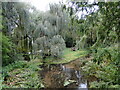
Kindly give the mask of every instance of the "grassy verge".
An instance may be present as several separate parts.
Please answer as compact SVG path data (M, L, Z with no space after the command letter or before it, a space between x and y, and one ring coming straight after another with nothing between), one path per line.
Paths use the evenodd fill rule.
M87 53L87 51L85 50L79 50L73 51L69 48L66 48L64 51L62 58L63 59L58 59L48 58L45 60L47 64L62 64L70 62L81 57L86 55Z

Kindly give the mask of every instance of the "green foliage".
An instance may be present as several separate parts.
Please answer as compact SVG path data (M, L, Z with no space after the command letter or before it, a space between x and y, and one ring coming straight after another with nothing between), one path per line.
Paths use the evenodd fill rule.
M0 29L1 31L3 27L2 24L2 17L1 12L2 14L1 6L0 8ZM0 4L1 5L1 2Z
M74 47L76 43L76 37L75 36L77 35L74 32L71 31L71 32L68 32L68 30L64 31L64 33L62 35L64 37L65 43L66 44L66 47L70 48L69 47ZM71 32L74 33L74 34L71 35Z
M107 82L101 81L99 82L95 81L90 83L90 88L98 88L102 89L109 88L116 89L120 88L120 85L115 84L117 85L111 85Z
M95 81L91 83L90 84L90 88L108 88L109 84L108 86L108 83L102 81L98 83L99 82Z
M119 33L119 24L120 20L119 17L120 13L119 6L120 2L95 2L94 4L90 4L87 2L74 2L74 0L68 0L71 1L71 5L66 6L61 4L50 4L50 10L43 13L43 12L34 11L30 14L30 9L32 12L32 7L27 4L23 3L11 2L3 2L2 5L3 11L0 10L0 29L3 28L2 31L5 34L0 33L0 44L3 44L0 46L2 54L3 66L4 66L2 72L4 73L0 77L1 78L0 83L3 83L3 85L0 84L0 86L11 88L16 87L21 87L32 88L30 87L38 88L44 86L39 79L38 71L40 70L39 66L42 63L38 60L34 60L29 62L22 61L18 61L20 56L21 60L24 59L18 54L17 50L22 53L27 54L28 52L32 53L33 52L40 57L45 58L46 62L54 64L65 63L78 58L86 55L87 51L75 50L77 51L72 51L69 49L65 49L65 42L67 47L68 43L73 47L75 43L78 49L90 48L91 50L90 54L92 54L93 59L89 60L81 61L85 64L82 68L88 77L91 76L96 77L99 81L90 82L90 88L118 88L120 87L118 78L120 78L119 71L120 62L119 61L119 52L117 47L115 46L118 42L120 34ZM82 12L86 12L87 14L80 17L76 16ZM65 84L66 86L72 82L66 81ZM99 8L96 11L96 5ZM62 58L57 58L62 56ZM47 56L50 58L46 58ZM17 49L16 46L14 46L17 45ZM2 21L3 18L3 23Z
M0 43L2 43L2 65L4 66L14 62L15 61L17 61L24 58L19 54L17 54L17 52L16 47L8 37L1 33L0 35L2 35L0 37L3 37L1 39L3 40L0 40Z
M18 56L17 58L18 55L14 55L16 54L15 46L8 37L1 33L0 36L1 37L3 37L1 39L3 40L0 40L0 42L2 45L2 62L3 66L6 65L8 65L10 63L15 62L13 61L18 60Z
M87 40L87 36L85 35L84 34L82 38L81 36L80 42L79 40L76 44L76 46L78 49L82 49L86 48L87 42L86 44Z
M118 51L116 47L110 47L108 48L98 48L96 53L93 54L93 57L95 57L91 60L86 62L84 66L83 65L82 70L86 73L89 78L91 78L88 76L93 76L99 79L98 83L97 81L95 82L90 82L90 87L93 88L110 88L108 87L118 88L119 86L119 75L118 71L120 62L119 64L118 59Z
M77 2L73 0L71 0L67 1L71 3L70 7L68 4L68 10L70 15L71 13L71 8L72 10L72 14L70 18L72 20L69 25L72 31L77 33L75 37L80 37L80 38L75 40L80 41L81 37L84 35L88 36L87 37L87 40L85 46L91 47L105 47L114 43L117 43L118 41L118 37L120 36L118 32L119 30L119 24L120 20L118 19L120 14L119 7L120 2L95 2L91 4L90 4L87 2ZM83 17L85 18L76 19L77 15L80 11L82 13L86 12L88 14L83 14ZM83 45L81 42L81 46L84 46L84 42ZM75 7L75 10L72 8ZM98 10L97 8L98 6ZM82 18L82 15L81 16Z
M77 59L81 57L83 57L89 53L85 50L79 50L73 51L69 48L66 48L63 52L62 56L61 57L63 58L57 58L59 59L48 57L50 58L46 58L45 61L49 64L62 64L70 62Z
M42 69L39 68L39 65L43 64L38 60L34 60L29 62L23 61L17 61L14 63L10 64L7 66L3 67L3 73L2 78L3 76L2 81L2 87L5 88L21 88L19 87L24 88L40 88L42 84L41 83L38 71ZM7 78L7 81L3 81L6 80L3 78ZM5 74L6 71L6 76Z
M33 37L34 37L34 41L33 46L34 52L37 52L34 50L37 50L38 51L38 55L41 55L43 58L49 56L55 57L57 58L61 56L63 51L65 47L65 42L61 34L66 27L67 25L66 26L67 22L67 13L66 15L65 11L62 10L62 5L55 4L51 5L53 4L50 5L50 10L49 12L45 12L44 15L44 17L43 15L40 22L39 20L36 26L37 28L35 29ZM39 16L35 19L37 19L42 16ZM57 9L59 10L56 10Z
M96 52L94 52L94 60L92 60L98 63L98 64L105 61L112 63L116 64L115 65L119 64L118 57L119 54L118 49L118 48L114 46L112 47L106 48L108 47L104 48L100 48L96 49Z
M4 88L8 88L11 87L3 83L5 81L5 77L6 78L10 77L10 73L8 73L14 70L19 68L19 69L24 67L28 64L26 62L22 61L17 61L4 67L2 67L2 80L1 78L2 82L2 85L0 85ZM18 71L16 74L19 73Z
M0 85L0 89L2 89L2 84L3 80L2 77L2 73L0 73ZM0 68L0 72L3 71L1 69L3 68Z
M3 57L2 55L3 63L7 64L6 63L8 64L9 62L10 61L7 62L7 60L11 59L9 58L11 57L6 54L12 52L10 50L12 49L10 47L12 46L10 40L5 36L1 34L0 34L2 38L1 37L2 41L1 39L2 43L1 41L2 45L2 53Z
M4 67L3 68L4 71L2 72L8 72L18 68L28 67L27 64L27 62L23 61L15 61L15 62Z
M82 68L83 71L85 71L85 73L89 78L89 74L91 76L95 76L97 70L99 70L100 66L99 66L95 63L92 61L87 61L83 67ZM84 63L83 61L82 63Z
M50 49L52 56L54 56L60 57L62 55L63 51L65 48L65 44L64 39L59 35L57 35L53 37L51 42L52 42L53 47L52 45Z

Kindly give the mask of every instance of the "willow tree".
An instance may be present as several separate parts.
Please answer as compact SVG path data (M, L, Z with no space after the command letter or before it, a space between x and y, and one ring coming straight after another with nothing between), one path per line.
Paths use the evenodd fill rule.
M3 24L3 30L2 30L5 35L9 35L9 36L16 45L18 46L17 49L18 52L26 54L27 53L32 51L32 34L33 26L34 26L31 22L30 14L31 16L30 9L32 8L29 4L21 2L3 2L2 4L2 8Z
M16 24L18 26L14 29L14 33L13 36L16 43L16 44L20 46L18 49L20 50L18 51L25 52L26 53L30 51L29 48L30 50L30 42L32 38L31 37L31 32L32 32L30 20L30 14L29 10L30 8L28 4L23 3L19 2L20 3L16 3L15 6L17 12L18 18L17 22L18 21Z
M3 16L2 20L3 18L2 22L3 28L2 27L2 32L6 35L7 35L11 36L13 28L15 28L15 25L17 24L15 24L18 18L17 13L15 7L14 9L15 2L3 2L1 3L2 7L2 18Z
M34 33L34 42L33 46L35 50L39 51L39 54L43 57L49 56L56 57L60 57L62 54L63 50L65 47L65 42L62 36L61 35L63 32L67 27L67 23L68 21L67 16L64 10L62 9L63 7L62 5L54 4L50 4L50 9L49 11L44 13L44 16L42 16L41 20L40 20Z

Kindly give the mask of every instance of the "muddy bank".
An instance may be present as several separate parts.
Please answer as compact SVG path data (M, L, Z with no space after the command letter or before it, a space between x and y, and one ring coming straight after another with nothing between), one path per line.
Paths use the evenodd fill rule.
M50 65L46 65L42 68L44 69L40 71L40 76L43 81L43 83L46 89L47 88L79 88L77 89L82 88L86 88L88 87L87 80L84 75L80 69L81 64L80 59L76 59L78 60L75 60L69 63L65 64Z

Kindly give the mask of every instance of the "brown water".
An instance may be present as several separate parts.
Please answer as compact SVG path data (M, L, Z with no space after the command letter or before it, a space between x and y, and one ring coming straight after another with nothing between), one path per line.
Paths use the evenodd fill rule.
M44 66L43 70L41 71L40 72L41 77L43 81L43 83L45 86L45 88L76 88L76 90L79 90L81 88L86 88L87 90L87 81L83 74L82 73L80 69L80 65L81 65L79 58L78 60L73 61L67 64L51 65L47 66L49 65Z

